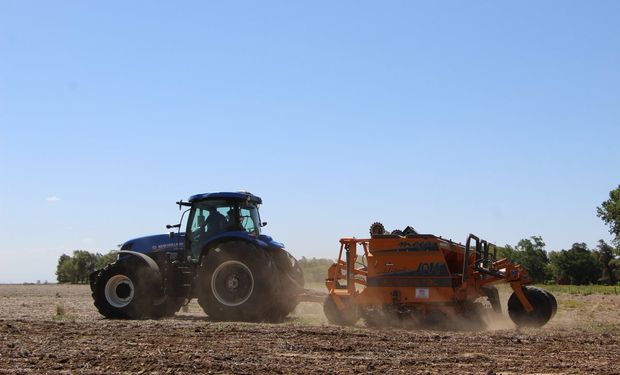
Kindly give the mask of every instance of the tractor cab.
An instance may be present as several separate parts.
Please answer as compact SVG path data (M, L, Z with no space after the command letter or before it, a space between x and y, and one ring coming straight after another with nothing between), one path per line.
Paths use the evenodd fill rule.
M250 193L243 192L235 193L228 192L224 193L212 193L195 195L189 198L189 202L179 202L180 205L191 206L185 234L186 259L199 260L203 251L209 244L227 237L236 238L246 238L250 236L256 239L260 234L261 222L258 207L262 202L260 198Z

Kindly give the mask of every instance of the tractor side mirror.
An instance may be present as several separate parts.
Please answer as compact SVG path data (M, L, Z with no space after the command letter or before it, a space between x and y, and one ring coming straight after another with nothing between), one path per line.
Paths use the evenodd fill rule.
M268 223L266 222L261 222L260 226L263 227L267 226Z

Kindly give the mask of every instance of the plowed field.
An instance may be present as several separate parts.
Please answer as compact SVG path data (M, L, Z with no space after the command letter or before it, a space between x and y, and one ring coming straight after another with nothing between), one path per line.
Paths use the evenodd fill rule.
M589 295L585 296L558 295L559 309L555 318L545 328L517 330L506 317L497 321L486 331L438 331L428 330L368 329L361 323L355 327L345 328L327 325L318 304L302 303L292 317L282 324L219 323L209 321L194 301L175 317L163 320L117 321L102 319L93 307L88 286L47 285L35 286L1 285L0 290L0 374L21 374L64 373L71 374L158 373L162 374L239 373L249 374L264 373L421 373L425 374L448 373L514 374L533 373L620 374L620 296Z

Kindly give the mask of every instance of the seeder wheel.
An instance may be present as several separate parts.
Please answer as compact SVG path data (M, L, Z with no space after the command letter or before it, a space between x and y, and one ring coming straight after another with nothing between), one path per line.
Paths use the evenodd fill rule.
M549 300L551 304L552 310L551 318L553 318L555 315L557 311L557 301L554 295L550 292L544 289L539 289L546 295Z
M545 291L535 287L529 286L525 286L522 290L528 300L534 309L533 311L527 312L514 292L508 300L508 312L511 319L518 327L541 327L549 321L553 315L553 299L549 297Z
M325 300L323 305L324 313L329 323L339 325L344 325L348 326L353 325L359 320L359 312L357 307L352 303L344 298L340 298L345 305L345 309L343 310L339 309L334 300L331 296L327 296Z

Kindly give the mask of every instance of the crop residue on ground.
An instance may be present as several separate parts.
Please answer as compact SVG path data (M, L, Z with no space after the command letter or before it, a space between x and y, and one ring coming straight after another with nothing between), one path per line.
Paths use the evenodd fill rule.
M620 374L620 317L617 313L620 302L619 296L601 295L578 296L565 294L557 295L561 308L553 321L543 328L536 330L517 330L507 325L475 332L385 329L368 329L361 325L346 328L326 325L318 305L302 304L289 320L282 324L217 323L209 321L196 304L191 302L187 311L165 320L118 321L102 319L93 307L88 286L51 285L31 286L12 286L2 285L0 293L0 374L39 373L105 374L114 373L323 373L486 373L509 374L536 373L579 373Z

